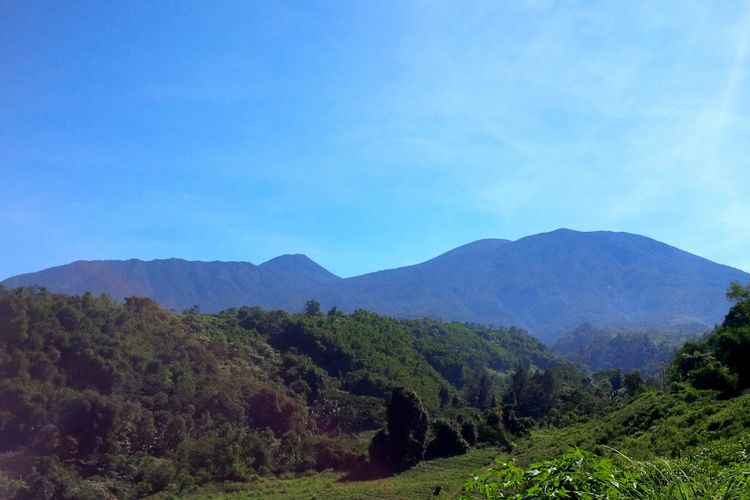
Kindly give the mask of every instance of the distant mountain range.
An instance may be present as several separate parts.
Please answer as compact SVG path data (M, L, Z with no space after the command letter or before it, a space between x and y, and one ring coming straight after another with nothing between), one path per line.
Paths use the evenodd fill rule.
M309 298L317 298L325 309L334 306L346 311L363 308L398 317L434 317L440 319L522 327L548 342L581 324L631 326L676 330L708 328L721 321L729 305L724 295L730 281L750 282L750 274L705 259L641 235L610 232L580 232L562 229L515 240L486 239L464 245L423 263L346 278L339 278L303 255L283 255L257 266L246 262L199 262L176 259L145 261L83 261L9 278L1 283L7 287L42 285L53 291L73 294L105 292L116 298L134 295L150 296L166 307L180 310L198 305L202 311L211 312L247 304L298 312Z

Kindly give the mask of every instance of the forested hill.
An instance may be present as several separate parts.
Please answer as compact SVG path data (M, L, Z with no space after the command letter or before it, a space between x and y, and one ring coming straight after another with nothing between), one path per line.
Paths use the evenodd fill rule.
M715 263L646 237L625 233L559 230L509 242L502 240L484 240L467 245L419 265L375 273L342 281L332 300L347 309L355 305L400 316L418 314L489 324L517 325L548 342L586 322L598 325L623 325L697 329L709 329L721 321L727 306L724 292L731 281L748 281L750 275L739 270Z
M24 288L10 290L0 285L0 498L11 478L25 477L24 498L108 498L107 489L122 497L142 498L173 484L186 488L208 481L247 480L254 473L270 474L332 468L347 470L356 468L363 450L346 435L379 428L385 422L385 398L395 386L410 387L434 416L476 411L498 403L514 368L573 370L537 340L518 329L494 329L428 320L397 320L361 310L350 315L339 312L322 313L311 307L306 315L244 307L215 314L178 313L162 310L151 299L128 297L123 305L104 295L71 296ZM96 485L81 481L96 476Z
M4 283L8 287L39 285L63 293L105 292L118 299L128 295L149 295L165 307L180 310L198 305L202 311L210 312L248 304L299 312L307 298L317 298L326 310L335 306L347 312L362 308L402 318L434 317L439 319L497 325L516 325L549 342L583 323L654 328L666 330L708 330L721 321L728 302L722 296L730 281L750 282L749 273L715 263L651 239L626 233L559 230L515 240L482 240L458 248L420 264L342 279L335 276L302 255L281 257L258 266L237 262L193 262L174 259L145 262L136 260L80 262L7 279Z
M626 372L636 370L648 376L658 376L671 361L675 353L686 341L700 337L704 332L684 330L680 331L665 331L631 328L599 328L586 323L563 335L552 345L555 351L580 367L586 367L593 371L616 369Z

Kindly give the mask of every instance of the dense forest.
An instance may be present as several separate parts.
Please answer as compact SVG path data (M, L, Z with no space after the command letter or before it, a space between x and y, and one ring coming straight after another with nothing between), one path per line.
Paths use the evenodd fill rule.
M104 295L67 296L33 288L0 289L0 461L2 496L33 498L111 494L120 497L141 497L165 491L177 495L210 481L247 481L258 475L279 475L332 468L362 475L372 474L378 464L391 471L402 457L371 461L367 445L358 444L355 434L387 427L387 402L400 386L425 410L426 439L463 429L469 441L507 442L498 420L493 427L474 429L481 419L471 416L500 406L503 396L515 386L520 413L514 422L536 414L560 421L573 406L596 407L594 395L578 390L578 373L535 339L517 329L498 329L426 320L399 321L361 310L346 315L334 309L322 314L316 301L310 300L303 315L245 307L214 314L165 311L150 299L131 297L120 303ZM520 394L553 393L537 403Z
M677 350L687 341L701 335L701 331L686 327L682 330L659 330L630 327L598 327L585 323L561 337L553 345L554 350L563 357L579 366L587 368L592 371L615 369L626 371L638 371L647 376L660 376L664 368L669 364Z
M659 380L615 369L584 373L521 330L423 320L397 320L362 310L347 315L334 308L323 313L315 299L307 302L303 315L248 306L208 315L193 309L180 313L163 309L148 298L129 297L122 304L104 295L67 296L36 288L0 289L0 498L99 498L184 497L213 484L233 484L250 489L264 481L300 478L334 470L350 481L366 481L402 473L421 463L470 454L472 449L489 449L502 458L492 472L478 476L466 486L466 495L526 498L571 476L570 488L606 488L581 479L609 473L644 479L644 487L659 483L644 472L656 457L667 457L670 468L698 463L704 475L720 474L719 489L731 491L748 485L744 443L750 443L746 389L750 384L750 372L744 362L750 348L750 291L735 284L728 295L736 302L723 324L708 336L684 344ZM561 474L536 475L545 460ZM707 449L701 463L686 457ZM617 456L622 452L630 455L627 468Z

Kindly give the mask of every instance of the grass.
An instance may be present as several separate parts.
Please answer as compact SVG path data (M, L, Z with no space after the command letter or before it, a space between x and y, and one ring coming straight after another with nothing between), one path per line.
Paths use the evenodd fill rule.
M344 481L342 473L328 472L288 479L262 478L252 483L231 483L203 488L193 493L192 498L219 500L270 499L345 499L349 500L381 498L417 499L438 498L455 498L461 493L464 483L475 474L483 471L501 452L496 448L474 448L464 455L422 462L410 470L396 476L373 480L361 481ZM439 487L439 496L435 494Z
M514 463L500 460L484 474L467 482L465 499L519 499L553 498L665 500L677 499L690 500L708 499L739 500L750 498L750 433L746 433L733 442L726 441L714 443L697 451L690 458L676 459L659 458L652 461L634 460L611 448L611 457L604 457L576 448L554 458L532 464L525 470Z
M260 498L339 499L391 498L416 499L433 498L437 487L442 498L456 498L461 495L464 483L475 476L485 474L495 458L512 459L516 466L524 468L536 462L552 460L575 448L590 450L601 456L613 458L623 472L635 477L646 486L677 498L750 498L742 496L747 491L750 466L750 393L730 400L716 400L712 394L693 391L674 394L647 392L604 416L562 428L543 428L534 430L528 438L518 439L512 455L503 454L495 448L477 448L462 456L424 462L403 474L381 479L365 481L344 481L342 473L324 472L289 479L261 478L251 483L229 483L206 486L193 493L193 498L208 498L220 500L234 500ZM745 488L740 496L727 493L740 487Z
M547 428L535 429L529 438L518 440L513 455L515 462L522 466L559 455L568 449L578 447L594 451L602 447L612 447L637 460L650 460L657 457L676 458L714 442L732 439L750 429L750 393L730 400L716 400L712 394L703 392L670 394L647 392L620 408L613 410L605 416L561 428Z

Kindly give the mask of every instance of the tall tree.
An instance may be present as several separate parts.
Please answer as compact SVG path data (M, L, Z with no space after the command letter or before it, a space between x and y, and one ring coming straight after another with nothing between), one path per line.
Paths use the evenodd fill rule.
M415 465L424 459L427 433L429 425L429 416L420 398L411 390L402 387L398 387L393 389L389 404L386 411L387 421L386 429L382 429L376 434L371 443L369 452L371 462L397 470L404 470Z
M320 302L315 299L309 299L305 304L305 314L313 316L320 314L321 310L321 306Z

